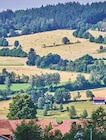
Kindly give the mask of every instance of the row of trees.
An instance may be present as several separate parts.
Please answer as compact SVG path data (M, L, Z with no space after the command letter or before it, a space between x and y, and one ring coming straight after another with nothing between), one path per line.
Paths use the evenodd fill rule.
M104 37L101 35L100 35L96 38L93 36L90 37L89 40L91 42L99 43L104 44L106 44L106 37Z
M96 38L90 33L88 32L86 28L83 27L81 28L76 29L73 33L74 36L77 37L82 38L89 39L90 42L101 43L102 44L106 44L106 37L104 37L101 35L100 35Z
M50 30L59 29L64 29L69 28L73 29L86 26L88 28L92 27L92 25L104 20L106 15L106 11L105 6L106 8L106 2L101 3L95 3L83 5L77 2L67 2L69 3L53 5L42 6L39 8L35 8L23 10L18 10L14 12L11 10L4 11L0 12L0 36L1 37L16 36L21 34L17 31L18 30L22 30L21 35L22 35L39 32Z
M4 84L5 82L6 77L9 77L10 83L28 83L29 81L29 76L27 76L23 74L21 75L23 76L18 75L13 72L8 72L5 67L3 70L2 68L2 71L0 75L0 84Z
M24 51L23 51L21 47L17 47L19 48L8 49L10 48L4 48L0 49L0 56L5 56L18 57L27 57L27 53Z

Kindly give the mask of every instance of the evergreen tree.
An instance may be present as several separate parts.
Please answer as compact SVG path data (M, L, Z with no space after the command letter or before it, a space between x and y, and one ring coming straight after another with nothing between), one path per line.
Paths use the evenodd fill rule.
M27 65L34 66L35 65L36 55L36 54L33 48L31 48L28 55L28 59L27 63L26 61Z
M69 110L69 113L70 119L75 119L77 115L76 110L74 106L71 106Z

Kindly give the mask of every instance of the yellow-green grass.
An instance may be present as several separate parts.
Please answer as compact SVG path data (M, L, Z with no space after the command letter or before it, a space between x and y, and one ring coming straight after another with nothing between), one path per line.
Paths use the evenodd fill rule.
M17 91L22 90L26 90L29 86L29 84L27 83L25 84L12 84L10 88L12 89L10 90ZM5 89L5 85L4 84L0 84L0 90L4 90Z
M85 39L77 38L76 39L73 35L73 31L71 30L54 30L56 31L51 31L40 33L33 34L29 35L21 36L17 37L7 38L9 42L10 46L14 46L14 42L15 40L19 40L19 41L22 46L23 50L27 51L28 52L30 48L34 48L37 54L39 54L41 56L47 55L48 53L59 54L64 59L74 60L86 54L92 55L94 57L101 58L105 57L105 53L101 54L98 54L97 51L100 45L101 44L92 43ZM66 45L62 45L62 38L65 37L65 36L69 38L70 42L72 42L72 44ZM54 44L54 43L60 46L48 47L43 48L42 46L45 44L46 46L50 46ZM97 32L98 34L102 34L104 32ZM80 41L80 43L75 43L78 41ZM104 46L106 46L105 44Z
M43 110L38 110L37 113L37 117L40 118L55 118L57 120L66 120L70 119L69 116L69 112L67 111L66 110L67 107L71 108L69 107L74 106L76 110L78 116L80 116L83 112L85 109L86 109L88 113L88 117L91 117L92 112L97 109L100 105L95 105L94 106L93 102L89 101L85 101L83 102L72 102L68 104L63 105L63 107L65 111L61 112L58 110L48 111L48 115L47 116L43 116ZM104 109L106 109L106 105L101 105ZM59 108L59 105L58 106Z

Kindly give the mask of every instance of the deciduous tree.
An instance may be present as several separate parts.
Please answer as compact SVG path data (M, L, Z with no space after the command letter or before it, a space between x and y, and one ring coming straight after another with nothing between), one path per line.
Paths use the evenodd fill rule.
M10 103L9 107L9 111L8 116L7 114L8 119L32 119L36 118L36 112L37 114L36 109L36 107L30 97L31 96L25 95L15 95L17 96L13 97L12 103Z

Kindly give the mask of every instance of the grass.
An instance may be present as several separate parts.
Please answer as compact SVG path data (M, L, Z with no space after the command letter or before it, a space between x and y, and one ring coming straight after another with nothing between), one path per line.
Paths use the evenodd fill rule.
M64 104L63 106L65 111L66 109L66 108L74 105L75 108L77 112L77 115L80 116L85 109L86 109L88 113L88 117L91 117L91 113L99 107L101 105L94 105L93 102L89 101L85 101L83 102L72 102L68 104ZM37 116L39 118L45 119L46 118L54 118L58 121L66 120L70 119L69 116L69 112L67 111L60 112L59 110L48 111L48 115L47 116L43 116L43 110L38 110L37 113L38 113ZM102 105L103 108L106 109L106 105Z
M12 83L11 90L15 91L22 90L26 90L29 86L29 84L27 83L23 84L13 84ZM4 84L0 84L0 89L3 90L5 89L5 85Z
M102 54L99 54L95 51L99 48L100 44L92 43L85 39L77 38L73 36L73 31L71 30L54 30L56 31L51 31L39 33L28 35L21 36L17 37L7 38L8 41L11 46L14 46L14 41L17 40L19 41L22 46L24 51L29 52L30 48L34 48L37 54L39 54L41 56L47 55L47 54L52 52L54 54L59 54L64 59L74 60L86 54L92 55L93 57L100 58L106 56ZM67 45L63 45L62 42L62 38L64 37L68 37L71 43L72 44ZM94 31L89 31L95 36L106 34L106 33ZM47 46L51 46L55 43L58 46L50 47L41 47L45 44ZM75 43L79 41L81 43ZM104 46L106 46L105 44Z

